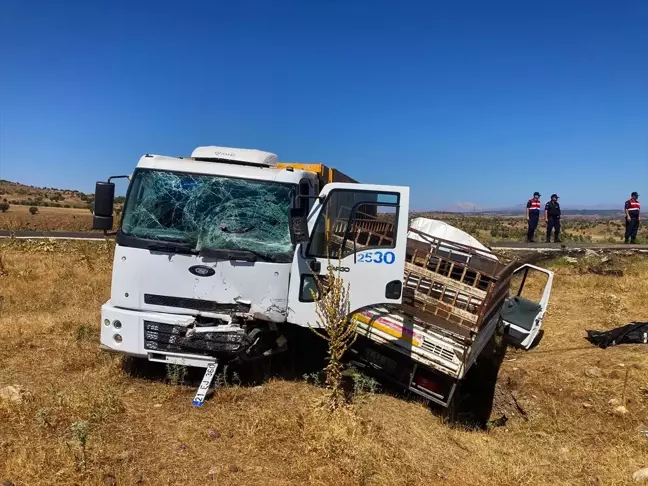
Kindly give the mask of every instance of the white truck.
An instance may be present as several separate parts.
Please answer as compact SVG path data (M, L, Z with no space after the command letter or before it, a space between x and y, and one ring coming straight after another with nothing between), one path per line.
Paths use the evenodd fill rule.
M93 227L108 232L113 228L114 177L128 177L130 182L116 239L110 300L102 306L101 348L152 361L207 368L206 377L194 403L200 405L218 362L239 362L268 356L297 345L286 338L290 326L318 326L312 289L316 291L316 274L325 273L329 255L341 255L334 263L351 289L350 304L360 335L350 359L376 374L443 406L449 406L456 387L499 328L514 345L528 349L536 338L549 300L553 274L545 269L513 262L502 263L486 249L470 247L455 238L448 240L425 231L426 220L409 227L409 188L397 186L361 184L322 164L279 163L275 154L255 150L208 146L195 149L190 158L144 155L131 176L114 176L96 186ZM524 280L516 297L508 293L512 279L534 271L546 274L546 284L538 303L520 297Z

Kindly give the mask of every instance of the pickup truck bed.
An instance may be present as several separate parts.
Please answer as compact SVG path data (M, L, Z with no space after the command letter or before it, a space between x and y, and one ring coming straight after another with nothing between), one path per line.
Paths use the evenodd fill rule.
M353 316L362 339L353 351L355 364L366 367L435 402L447 406L452 398L457 382L464 377L501 324L501 311L510 294L511 282L520 264L517 260L501 262L494 256L477 249L422 233L410 228L410 235L415 232L420 238L409 238L403 283L403 304L376 306L356 312ZM387 243L393 234L383 221L367 220L357 221L344 244L362 248L379 241Z

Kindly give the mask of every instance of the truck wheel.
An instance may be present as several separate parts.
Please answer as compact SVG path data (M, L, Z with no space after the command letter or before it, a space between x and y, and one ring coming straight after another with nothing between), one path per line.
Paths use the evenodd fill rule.
M447 409L446 420L455 425L472 428L479 428L483 429L487 427L494 401L497 378L506 350L506 344L496 333L484 349L476 362L462 381L458 383L452 400Z
M122 371L128 376L139 378L151 378L165 375L163 366L155 366L160 364L147 361L149 359L130 356L122 356Z

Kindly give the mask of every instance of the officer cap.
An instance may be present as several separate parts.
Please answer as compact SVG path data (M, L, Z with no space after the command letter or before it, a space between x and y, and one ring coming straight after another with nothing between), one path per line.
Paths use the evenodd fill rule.
M558 199L560 197L556 194L552 194L551 198L553 199L554 198Z
M540 197L542 195L538 192L534 192L533 196L535 197L536 196Z
M632 192L631 196L634 197L639 197L639 196L638 192L634 191L636 192Z

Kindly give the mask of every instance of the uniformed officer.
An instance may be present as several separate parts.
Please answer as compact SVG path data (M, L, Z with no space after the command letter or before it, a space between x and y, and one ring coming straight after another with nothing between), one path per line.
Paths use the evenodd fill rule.
M562 241L559 238L561 227L561 210L558 201L559 198L557 194L553 194L550 201L545 204L545 221L547 224L546 243L550 243L552 230L555 229L554 242L558 243Z
M635 244L640 222L640 204L638 200L639 196L638 192L633 192L630 199L625 202L626 228L625 235L625 244L630 243Z
M541 196L539 192L535 192L532 199L527 202L526 211L526 216L528 223L527 242L534 242L534 234L536 229L538 225L541 205L540 200L540 196Z

